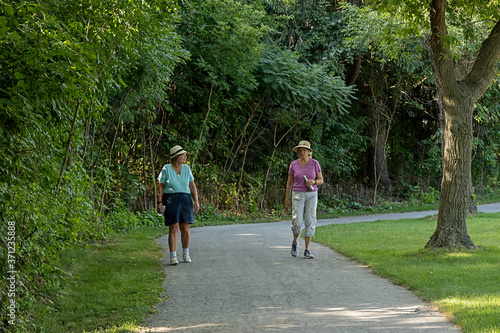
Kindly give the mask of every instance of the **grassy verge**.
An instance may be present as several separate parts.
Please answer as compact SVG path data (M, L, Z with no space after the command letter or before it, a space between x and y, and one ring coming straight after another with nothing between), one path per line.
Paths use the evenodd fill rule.
M104 332L109 333L140 332L140 322L151 313L151 309L159 302L164 278L164 270L158 262L162 255L162 249L154 240L166 232L166 228L156 227L144 227L135 229L125 234L115 234L106 243L94 245L87 250L75 249L66 251L62 258L64 269L68 275L67 283L51 306L38 306L33 309L33 316L38 317L38 323L47 332Z
M405 286L423 299L430 302L447 315L466 332L500 332L500 214L482 214L468 220L468 229L470 237L481 250L460 252L428 251L423 249L435 229L436 219L432 218L352 224L348 225L333 225L317 228L315 240L345 255L371 267L376 274L391 279L394 283Z

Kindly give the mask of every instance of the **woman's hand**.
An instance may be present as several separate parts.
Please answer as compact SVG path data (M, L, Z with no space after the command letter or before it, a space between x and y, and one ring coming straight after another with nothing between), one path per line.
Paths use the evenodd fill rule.
M307 181L306 184L307 186L311 186L315 185L316 181L315 180L311 180L311 179Z
M286 203L285 201L285 206L286 214L290 214L289 213L291 206L290 202L288 200Z
M194 205L194 212L198 212L200 210L200 206L198 202L195 202Z
M162 210L163 204L161 203L159 203L157 207L157 212L158 214L162 214L161 208Z

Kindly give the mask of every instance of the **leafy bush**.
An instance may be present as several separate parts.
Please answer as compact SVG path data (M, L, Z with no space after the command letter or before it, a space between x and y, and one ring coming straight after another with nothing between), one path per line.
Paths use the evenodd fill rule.
M438 201L440 196L440 193L432 187L431 186L428 190L428 192L422 192L420 196L420 201L425 204L432 204Z

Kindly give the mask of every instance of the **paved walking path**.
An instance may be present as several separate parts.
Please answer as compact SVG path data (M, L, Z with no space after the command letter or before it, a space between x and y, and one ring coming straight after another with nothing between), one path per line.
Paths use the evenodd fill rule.
M461 332L427 304L405 289L394 285L387 280L372 274L370 270L319 244L313 242L310 249L317 259L311 260L290 257L291 232L289 222L192 228L190 250L193 263L180 263L176 266L168 266L168 250L163 261L167 275L164 283L166 300L158 305L157 312L147 319L144 332L335 332L348 333L370 332L399 333L404 332L435 333ZM437 211L350 217L318 221L319 225L420 217L438 214ZM479 211L500 212L500 205L479 206ZM165 235L158 240L167 249L167 239Z

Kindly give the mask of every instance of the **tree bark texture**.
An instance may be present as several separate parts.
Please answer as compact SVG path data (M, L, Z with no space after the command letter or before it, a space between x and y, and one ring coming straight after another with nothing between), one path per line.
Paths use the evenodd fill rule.
M449 106L445 107L446 119L446 123L444 133L444 141L445 143L443 161L443 174L437 227L426 247L451 248L459 248L474 249L475 247L467 232L466 220L471 194L470 177L471 173L472 135L472 117L473 105L458 105L454 107ZM460 98L454 98L454 100L460 100Z
M386 151L387 151L386 141L388 122L386 114L376 106L370 111L370 122L369 126L370 130L370 137L374 140L373 145L369 150L370 155L369 162L369 171L368 175L374 184L378 184L384 186L391 186L392 184L390 180L387 165Z
M459 70L452 59L450 51L445 42L447 31L445 18L446 10L446 0L432 0L430 8L431 36L431 46L436 73L436 78L441 95L443 109L445 116L443 165L443 173L437 227L425 248L452 248L475 249L475 245L467 233L466 219L472 191L471 180L472 140L472 126L474 105L490 85L496 73L496 67L500 59L500 21L496 23L489 36L483 43L471 69L464 72Z
M368 175L374 185L391 186L392 184L389 177L387 166L387 136L389 128L388 122L390 118L389 113L390 108L388 107L389 101L388 94L386 90L386 75L385 70L377 71L373 70L370 88L372 97L372 104L367 107L367 116L369 120L368 124L370 137L373 141L373 145L369 150L370 155Z

